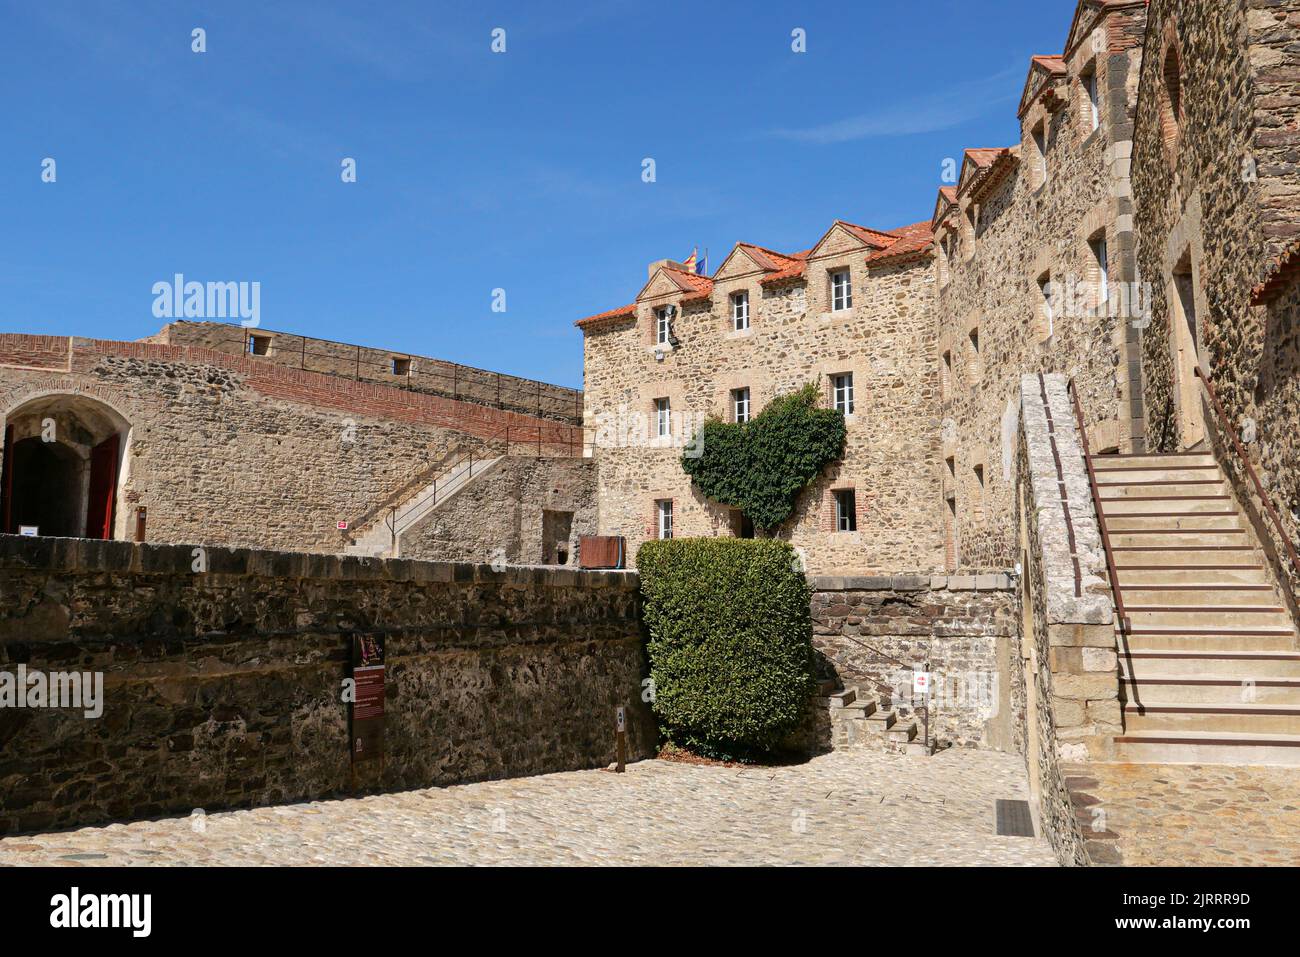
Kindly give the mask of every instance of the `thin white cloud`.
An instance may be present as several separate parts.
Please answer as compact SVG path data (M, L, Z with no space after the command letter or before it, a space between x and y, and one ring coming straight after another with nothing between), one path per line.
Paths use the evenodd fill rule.
M895 137L937 132L954 128L981 117L1019 97L1021 90L1020 83L1028 67L1013 67L979 80L952 84L946 90L895 102L880 110L810 127L777 129L770 132L772 137L820 145L835 144L870 138Z

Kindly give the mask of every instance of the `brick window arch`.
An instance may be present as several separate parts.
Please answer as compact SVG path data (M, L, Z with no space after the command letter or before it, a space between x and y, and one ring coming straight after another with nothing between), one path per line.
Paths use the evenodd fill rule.
M1184 120L1181 54L1175 33L1172 24L1166 32L1160 68L1158 100L1162 138L1171 164L1176 162Z

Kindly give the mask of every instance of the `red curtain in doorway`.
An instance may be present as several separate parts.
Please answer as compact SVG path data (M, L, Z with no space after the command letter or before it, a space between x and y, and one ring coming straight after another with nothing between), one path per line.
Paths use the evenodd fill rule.
M98 539L112 538L112 525L117 473L119 445L119 436L114 434L93 448L91 455L89 493L87 512L86 537Z

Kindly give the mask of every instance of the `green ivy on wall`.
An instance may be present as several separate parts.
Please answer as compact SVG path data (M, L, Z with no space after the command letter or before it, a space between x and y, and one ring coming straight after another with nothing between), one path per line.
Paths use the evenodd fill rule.
M764 534L778 527L792 513L797 496L828 464L842 458L846 434L844 415L838 410L818 407L819 389L812 383L795 392L777 397L749 422L733 423L711 418L702 426L702 439L682 459L682 467L705 496L722 504L740 509Z

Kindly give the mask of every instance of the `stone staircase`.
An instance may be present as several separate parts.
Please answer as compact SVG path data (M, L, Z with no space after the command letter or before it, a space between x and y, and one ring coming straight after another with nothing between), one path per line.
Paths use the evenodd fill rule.
M1300 766L1300 664L1296 628L1267 567L1253 528L1238 509L1220 468L1210 453L1191 452L1165 455L1098 455L1091 458L1118 578L1117 586L1131 625L1127 640L1117 634L1124 733L1115 738L1117 759L1141 763L1254 764Z
M857 687L839 687L837 682L826 681L821 683L815 704L826 712L830 722L832 750L838 750L862 748L893 753L908 753L921 747L917 722L911 718L900 719L894 711L882 711L875 700L868 695L863 695Z
M475 458L466 456L460 458L426 485L416 489L398 503L396 513L383 509L363 527L357 530L352 544L345 546L344 554L377 557L397 557L402 534L473 481L478 479L491 470L504 456L489 458ZM394 528L390 528L390 521L394 523Z

